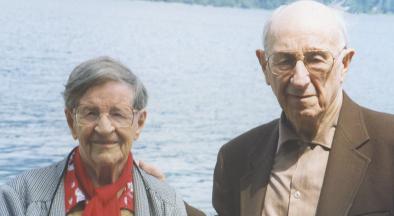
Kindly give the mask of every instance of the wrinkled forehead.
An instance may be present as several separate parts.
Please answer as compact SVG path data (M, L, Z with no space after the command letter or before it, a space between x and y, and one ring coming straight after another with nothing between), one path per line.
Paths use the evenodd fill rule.
M316 29L306 29L297 28L293 29L283 29L270 35L268 50L273 52L278 51L291 51L314 50L327 50L333 52L335 52L343 48L345 44L338 35L338 34L333 31L320 31Z
M108 81L101 84L90 87L86 91L79 100L79 104L83 104L91 106L96 106L109 107L120 104L125 105L132 105L134 96L134 92L130 85L124 82L116 81Z
M272 16L267 30L265 42L266 43L265 47L272 51L279 49L293 49L297 50L308 49L325 49L333 51L343 48L346 44L345 33L337 14L331 9L319 3L308 1L297 3L295 3L275 12Z

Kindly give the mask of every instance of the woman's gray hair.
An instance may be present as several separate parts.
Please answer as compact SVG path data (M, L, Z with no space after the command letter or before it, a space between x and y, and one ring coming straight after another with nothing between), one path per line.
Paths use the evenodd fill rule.
M77 107L80 99L86 92L90 88L104 83L110 81L117 81L126 83L134 90L134 100L132 105L134 109L141 110L146 107L148 99L147 91L143 84L135 74L123 64L109 57L104 56L88 60L80 64L71 72L63 93L66 108L71 110Z

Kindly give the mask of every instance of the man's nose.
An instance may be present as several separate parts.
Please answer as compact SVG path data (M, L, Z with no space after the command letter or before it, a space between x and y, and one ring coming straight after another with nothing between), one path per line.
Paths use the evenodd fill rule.
M112 133L114 130L115 129L111 121L107 115L101 115L99 119L98 120L96 127L94 128L96 132L100 134L105 135Z
M310 83L310 75L306 67L303 62L303 61L298 60L296 64L293 70L294 70L294 73L290 79L290 82L292 86L298 89L303 89L307 88Z

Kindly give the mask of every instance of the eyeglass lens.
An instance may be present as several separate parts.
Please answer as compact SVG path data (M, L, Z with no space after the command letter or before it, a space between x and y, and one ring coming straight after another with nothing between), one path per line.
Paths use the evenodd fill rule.
M269 60L269 65L272 70L277 73L281 73L286 72L294 68L298 60L302 60L307 68L309 72L316 73L326 73L330 71L333 64L334 60L331 53L327 51L308 51L303 53L300 57L297 53L289 52L279 52L272 54Z
M105 113L111 122L114 126L125 127L130 125L133 120L134 114L133 110L128 107L114 107L110 109L108 113ZM98 121L101 117L103 113L101 113L99 109L97 107L81 106L76 111L76 115L78 124L83 125L89 125L97 123Z

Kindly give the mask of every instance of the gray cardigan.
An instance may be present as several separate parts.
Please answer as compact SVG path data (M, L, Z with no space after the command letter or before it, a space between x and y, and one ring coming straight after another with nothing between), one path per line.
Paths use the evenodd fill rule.
M47 167L28 171L20 175L13 179L5 185L0 186L0 216L46 216L51 207L50 216L60 216L65 215L64 194L64 190L62 177L64 168L66 163L66 159ZM180 197L170 186L165 183L160 181L134 166L133 173L133 179L135 203L135 216L185 216L186 212L184 203Z

